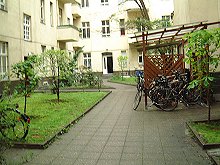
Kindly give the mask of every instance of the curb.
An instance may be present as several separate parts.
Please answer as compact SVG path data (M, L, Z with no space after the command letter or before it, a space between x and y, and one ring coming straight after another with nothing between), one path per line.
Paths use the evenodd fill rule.
M205 120L201 121L196 121L186 122L187 127L190 129L196 139L199 143L200 146L204 149L209 149L220 148L220 143L209 143L209 144L205 142L204 141L194 128L191 127L190 123L194 122L196 123L201 122L205 122L208 120ZM211 120L214 121L216 120Z

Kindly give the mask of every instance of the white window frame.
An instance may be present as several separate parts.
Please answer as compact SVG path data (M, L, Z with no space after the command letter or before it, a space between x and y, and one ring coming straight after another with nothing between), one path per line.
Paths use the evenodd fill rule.
M82 38L90 38L90 22L82 22Z
M6 10L6 0L0 0L0 9L2 10Z
M92 68L91 63L91 53L83 53L83 62L84 66L90 69Z
M81 7L89 7L89 0L81 0Z
M120 35L123 36L125 35L125 20L124 19L120 19L119 26L120 24ZM124 35L123 33L124 31Z
M101 5L104 6L108 6L109 4L108 0L101 0Z
M59 26L63 25L63 18L62 14L63 12L61 8L59 8Z
M9 67L8 64L9 66L8 61L8 44L9 43L5 42L0 41L0 80L7 79L8 79L8 75L7 77Z
M168 22L169 24L171 20L171 15L163 15L162 17L162 21L166 28L168 26Z
M23 24L24 28L24 40L29 41L31 40L31 16L24 14Z
M40 6L41 4L40 9L40 21L41 23L45 23L45 0L41 0L40 3L41 3Z
M50 25L53 26L53 4L54 3L50 2Z
M139 65L143 65L144 64L143 53L144 52L139 52L138 55L138 63ZM140 60L141 58L141 62Z
M110 21L108 20L103 20L101 21L102 25L102 37L109 37L110 35Z

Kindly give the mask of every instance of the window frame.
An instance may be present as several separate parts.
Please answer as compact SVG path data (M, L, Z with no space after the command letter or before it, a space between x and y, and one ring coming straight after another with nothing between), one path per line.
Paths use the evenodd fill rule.
M53 15L53 2L50 1L50 22L51 28L54 24Z
M27 41L31 41L31 16L30 16L26 14L24 14L23 17L23 26L24 40Z
M9 61L8 50L8 43L3 41L0 41L0 80L6 80L8 79L8 75L7 74L9 70L9 63L8 59ZM3 51L4 49L4 53Z
M121 22L119 22L120 30L120 35L123 36L125 35L125 20L123 19L118 20Z
M101 5L104 6L108 6L109 5L109 1L107 0L101 0Z
M40 22L44 24L45 24L45 0L41 0L40 3Z
M139 65L143 65L144 64L143 53L144 52L138 52L138 63ZM140 60L141 57L141 62Z
M8 1L4 0L1 0L0 3L0 10L2 10L6 11L7 10L6 6L7 8L6 2ZM2 2L1 3L1 1L2 1Z
M82 22L82 29L81 27L82 31L82 37L83 39L90 38L91 33L90 32L90 22Z
M59 26L63 25L63 12L62 8L59 8L59 17L58 15L59 19L59 23L58 21L59 25L58 23Z
M81 6L82 8L87 7L89 7L89 0L81 0Z
M83 65L88 68L91 69L92 68L91 61L91 53L83 53Z
M102 30L102 37L110 37L110 21L108 20L102 20L101 22L102 28L101 32Z

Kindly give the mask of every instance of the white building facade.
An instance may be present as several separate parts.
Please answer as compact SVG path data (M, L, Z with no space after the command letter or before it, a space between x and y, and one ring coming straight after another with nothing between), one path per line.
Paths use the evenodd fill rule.
M78 6L79 9L81 5L74 0L18 0L14 1L8 0L2 0L0 3L0 70L0 80L8 79L7 74L10 74L10 67L17 62L25 60L30 54L39 54L49 49L68 49L68 42L77 42L79 38L79 31L77 27L78 24L73 25L73 20L74 14L72 10L71 17L67 17L67 8L73 9L73 7ZM68 51L73 51L73 46ZM66 5L68 3L72 3L70 4Z
M91 69L95 72L100 72L104 74L112 73L115 71L120 71L117 59L120 55L124 55L128 56L127 67L124 69L128 71L133 71L136 69L143 69L143 59L142 52L137 50L133 44L134 42L130 38L134 33L136 31L128 31L125 27L125 22L133 18L142 17L138 5L133 1L125 1L121 0L117 1L101 0L81 0L81 20L82 24L81 28L82 32L82 40L80 41L83 47L84 54L79 58L79 65L83 65ZM172 0L157 0L156 4L154 0L146 0L145 4L148 10L151 19L161 19L163 15L169 15L169 17L173 10ZM157 10L158 6L164 9L162 10ZM171 3L171 5L168 9L168 7Z
M142 52L136 49L130 37L136 31L130 31L125 28L125 22L131 19L140 17L141 15L138 5L132 0L127 1L121 0L109 1L111 0L24 0L18 0L14 1L8 0L1 0L0 5L0 80L8 79L7 74L10 74L10 67L17 62L25 60L31 54L39 54L49 49L57 49L68 50L70 57L78 48L83 48L83 52L78 59L78 67L85 66L92 69L92 71L106 74L120 71L117 58L121 55L128 56L126 69L127 73L136 69L143 69L143 59ZM144 0L151 19L162 18L162 15L168 15L173 11L172 6L168 8L172 0Z

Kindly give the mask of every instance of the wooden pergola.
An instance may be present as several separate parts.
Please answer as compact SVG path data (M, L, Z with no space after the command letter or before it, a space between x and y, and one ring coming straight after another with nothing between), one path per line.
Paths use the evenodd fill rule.
M138 50L143 52L144 60L144 71L145 87L147 88L152 80L159 74L168 75L172 74L172 70L180 70L185 71L185 64L183 61L185 52L184 51L184 46L187 41L182 37L186 34L199 30L207 29L210 26L217 25L215 24L220 24L220 22L213 22L209 23L203 22L188 24L176 26L169 27L162 29L153 30L140 32L135 34L135 37L136 41L134 44L137 49ZM168 47L176 47L176 53L172 49L168 54L164 52L160 52L160 54L151 55L147 53L149 50L156 49L162 49ZM145 105L147 105L147 97L145 94Z

